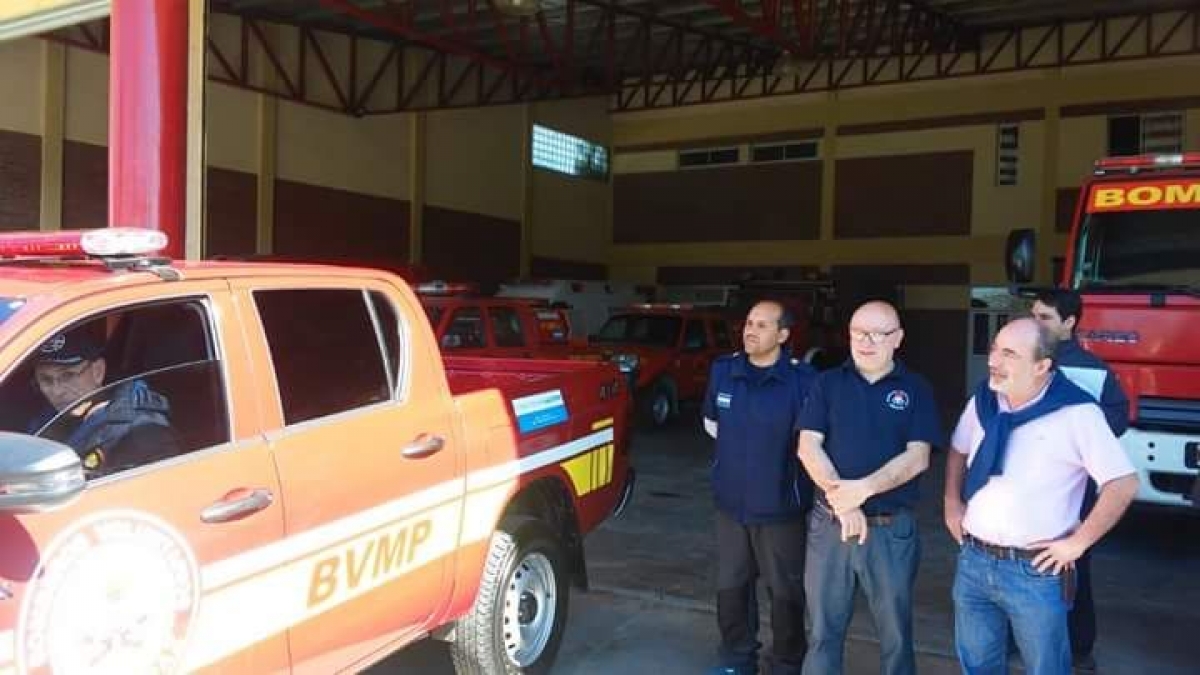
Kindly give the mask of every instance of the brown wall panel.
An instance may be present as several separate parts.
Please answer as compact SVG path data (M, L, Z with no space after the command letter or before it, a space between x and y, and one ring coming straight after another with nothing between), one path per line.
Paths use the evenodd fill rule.
M864 281L885 282L894 285L908 284L925 285L966 285L970 283L970 266L966 264L933 264L929 265L834 265L830 271L835 281Z
M520 248L521 224L517 221L429 206L424 208L423 246L422 259L431 276L451 280L473 281L489 286L518 276L520 269Z
M836 165L835 236L839 238L860 238L970 234L973 162L972 151L946 152L838 160Z
M1056 209L1055 232L1067 232L1070 230L1075 213L1076 206L1080 193L1080 188L1058 188L1056 195Z
M107 226L108 188L108 152L107 147L72 141L64 141L63 168L62 223L63 229L95 228Z
M1019 122L1024 121L1041 120L1045 118L1045 110L1040 108L998 111L997 112L899 120L871 123L842 125L837 128L837 135L859 135L945 128Z
M898 357L909 367L923 375L930 381L942 412L944 428L948 429L965 402L965 391L968 313L964 310L936 310L923 309L903 311L905 335Z
M40 225L41 161L41 140L39 136L9 131L0 130L0 230L38 229Z
M558 279L601 280L607 279L608 273L607 266L601 263L588 262L538 256L534 256L531 261L530 275L537 278Z
M225 255L248 255L256 252L257 184L255 175L236 171L210 167L207 172L206 197L206 256Z
M744 241L751 240L803 240L819 238L821 175L821 162L785 162L777 163L651 173L618 174L614 176L614 242L619 243Z
M309 256L326 260L343 260L361 262L404 263L408 260L409 226L408 202L278 179L275 184L274 254L290 256Z
M742 280L757 279L777 281L784 280L789 281L813 278L819 272L819 268L808 266L662 266L657 269L656 279L658 284L675 285L700 284L732 284Z

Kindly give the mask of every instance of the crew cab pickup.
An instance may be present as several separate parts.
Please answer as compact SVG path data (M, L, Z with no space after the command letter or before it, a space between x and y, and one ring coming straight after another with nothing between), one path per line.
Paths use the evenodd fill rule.
M548 306L544 301L530 299L489 297L474 293L469 285L428 282L417 286L418 294L442 351L451 355L514 358L568 358L570 353L570 324L563 309Z
M166 243L158 232L113 230L0 236L0 256L57 254L51 259L0 260L0 674L324 673L358 671L425 635L447 639L459 673L544 673L556 655L566 620L570 584L585 583L582 537L623 506L633 482L624 441L627 390L617 369L607 364L441 357L416 296L400 278L383 271L283 264L171 262L147 257ZM82 428L98 419L129 432L155 425L162 443L130 455L109 438L77 446ZM39 392L74 385L79 397L57 406ZM104 381L96 388L80 386L98 366Z
M678 304L646 303L615 311L591 340L587 348L574 350L571 358L608 360L614 363L633 380L636 410L641 424L658 429L668 424L678 413L680 402L699 400L704 394L711 364L717 356L733 352L737 348L733 331L724 311Z

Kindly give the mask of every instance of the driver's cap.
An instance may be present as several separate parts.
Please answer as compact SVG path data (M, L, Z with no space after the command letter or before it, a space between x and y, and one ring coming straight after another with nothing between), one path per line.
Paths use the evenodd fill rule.
M70 333L60 333L46 341L38 350L38 364L75 365L100 358L102 352L101 347L85 333L81 331L77 331Z

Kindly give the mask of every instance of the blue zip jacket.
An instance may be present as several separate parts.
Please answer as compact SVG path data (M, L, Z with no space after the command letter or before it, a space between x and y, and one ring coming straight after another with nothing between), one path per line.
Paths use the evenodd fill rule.
M748 525L772 523L802 517L811 505L813 489L811 480L797 459L795 427L815 372L809 365L791 358L785 350L773 366L765 369L755 368L742 353L721 357L713 363L703 406L703 417L717 424L716 453L712 468L712 484L717 507L733 519Z
M1129 422L1129 406L1128 399L1119 382L1105 362L1081 346L1076 339L1071 339L1058 343L1054 361L1062 373L1092 396L1100 406L1113 433L1119 438L1127 429Z

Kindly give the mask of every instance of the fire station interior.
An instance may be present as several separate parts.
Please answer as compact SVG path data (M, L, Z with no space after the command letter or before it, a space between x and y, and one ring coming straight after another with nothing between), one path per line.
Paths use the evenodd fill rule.
M130 0L5 0L0 17L0 232L134 225L166 229L186 259L296 260L386 267L413 281L471 282L484 294L517 279L599 282L641 289L644 302L689 303L726 311L735 325L751 299L804 296L808 323L840 335L852 309L870 297L894 302L906 329L899 358L932 382L947 430L986 371L990 340L1006 321L1029 311L1006 273L1006 245L1018 229L1036 234L1029 288L1062 282L1082 190L1102 158L1200 153L1200 4L1192 0L212 0L183 0L153 12ZM632 453L640 478L631 516L608 524L589 541L594 592L577 602L556 672L702 672L715 652L714 549L708 471L712 450L694 404L681 403L667 428L635 430ZM1181 493L1176 506L1136 505L1096 551L1097 663L1103 673L1194 673L1200 660L1194 636L1200 633L1200 514ZM151 78L134 57L117 62L113 12L168 14L184 45L172 69L187 84L175 105L179 217L166 224L113 222L115 76ZM149 311L88 328L104 334L115 371L160 373L162 386L191 402L190 445L200 447L228 431L203 421L221 415L204 325L140 363L132 355L161 322L187 324ZM955 549L941 519L942 451L923 481L921 525L925 551L917 591L917 649L922 672L957 672L949 589ZM848 646L848 671L874 672L879 643L866 612L857 612ZM431 643L377 666L373 672L452 672L443 653ZM3 427L14 429L39 402L27 381L8 381ZM1195 263L1162 258L1173 284L1182 268L1194 290L1200 279ZM124 133L153 140L160 131L135 125ZM1200 237L1180 238L1185 255Z

